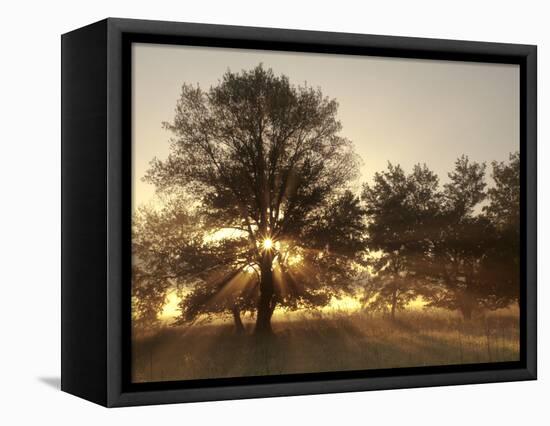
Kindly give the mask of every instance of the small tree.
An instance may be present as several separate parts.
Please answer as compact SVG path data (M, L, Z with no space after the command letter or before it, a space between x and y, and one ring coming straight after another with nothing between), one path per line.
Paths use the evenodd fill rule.
M411 174L407 176L401 167L389 164L386 171L375 174L373 186L365 184L363 190L363 198L367 206L368 222L369 248L375 252L369 261L374 277L369 283L369 287L376 286L378 291L366 301L372 308L378 309L389 305L392 319L394 319L396 310L401 309L420 293L420 282L417 278L421 264L420 261L428 250L428 239L433 232L431 224L439 206L438 177L425 166L416 165Z
M418 294L417 281L409 276L407 271L401 268L398 259L391 259L392 256L385 256L381 259L384 263L384 269L382 269L365 284L364 291L361 301L365 307L371 310L387 312L389 310L392 321L396 319L396 311L404 309L408 303L416 298Z
M520 164L519 153L510 154L509 163L497 162L492 162L492 175L495 185L488 189L489 205L484 207L484 213L491 222L495 232L494 244L489 249L482 265L486 285L490 290L490 294L485 301L485 305L489 308L499 308L504 307L519 299L520 279Z
M440 211L434 219L433 227L436 231L430 241L430 248L426 253L426 278L430 279L432 285L423 293L431 306L444 307L450 309L458 309L465 319L470 319L473 311L482 306L482 300L486 295L487 289L481 275L481 265L488 249L492 244L493 231L490 222L475 210L482 210L479 206L486 196L485 165L470 161L467 156L461 156L455 163L455 168L449 175L450 182L444 185L443 200Z

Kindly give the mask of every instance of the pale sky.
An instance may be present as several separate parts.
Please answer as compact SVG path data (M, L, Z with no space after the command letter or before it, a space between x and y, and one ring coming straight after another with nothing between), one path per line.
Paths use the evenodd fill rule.
M292 84L320 87L324 95L338 100L340 106L338 116L343 126L341 134L354 142L356 152L362 159L360 182L371 181L375 172L385 169L388 161L401 165L408 172L415 163L426 163L444 182L457 157L465 153L474 161L485 162L508 160L508 154L519 150L519 66L515 65L389 58L326 54L146 44L132 44L132 100L133 202L134 208L153 199L155 188L141 181L153 157L164 158L168 155L170 133L162 129L161 122L173 120L176 103L183 83L199 84L204 90L216 84L228 69L234 72L253 68L261 62L277 74L286 74Z

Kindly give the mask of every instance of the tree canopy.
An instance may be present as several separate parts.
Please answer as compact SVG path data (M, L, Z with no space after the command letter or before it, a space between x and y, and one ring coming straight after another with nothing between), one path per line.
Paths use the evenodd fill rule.
M403 307L419 295L421 282L418 278L418 270L421 265L420 261L430 248L430 240L433 236L433 218L437 213L442 199L438 191L438 177L424 165L417 164L408 176L401 167L389 163L386 171L375 173L373 185L364 184L362 197L367 206L368 224L367 230L369 250L375 251L369 263L375 276L373 283L377 289L375 296L366 300L371 308L379 309L389 305L394 319L396 310Z
M466 156L458 158L446 184L439 188L437 176L424 165L416 165L408 177L400 167L389 164L386 171L375 174L373 185L364 185L363 194L368 214L368 247L378 252L370 262L374 275L367 287L368 303L373 308L390 306L393 317L396 310L420 295L429 306L460 310L465 318L470 318L473 312L485 308L494 309L506 306L516 299L519 286L519 163L517 154L512 154L509 164L493 162L493 176L495 185L487 189L484 164L473 162Z

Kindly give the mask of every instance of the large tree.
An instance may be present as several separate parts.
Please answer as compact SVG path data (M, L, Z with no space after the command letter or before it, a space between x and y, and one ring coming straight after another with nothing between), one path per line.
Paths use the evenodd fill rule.
M349 289L349 276L352 263L360 261L364 245L363 212L357 199L346 189L358 173L357 160L350 141L340 135L341 125L337 118L338 102L324 96L319 89L292 85L286 76L276 76L271 70L260 66L240 73L226 72L219 83L206 91L197 86L183 85L173 121L163 124L172 134L169 156L164 160L154 160L146 177L161 192L183 191L196 199L194 208L203 228L214 234L229 229L239 232L239 237L231 241L227 256L216 256L217 266L227 268L225 278L240 271L240 258L251 275L257 277L256 328L257 333L271 333L271 316L278 303L287 306L327 303L331 297ZM214 281L202 280L202 294L219 293L225 288L226 279L217 276Z

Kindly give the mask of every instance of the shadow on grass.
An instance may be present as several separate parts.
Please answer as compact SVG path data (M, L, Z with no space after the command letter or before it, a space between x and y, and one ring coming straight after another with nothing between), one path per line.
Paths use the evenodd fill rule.
M329 371L359 370L484 362L511 361L519 358L518 316L506 314L479 319L465 324L455 315L449 312L403 312L396 322L382 316L365 315L360 313L317 315L290 321L278 321L274 323L275 337L260 341L251 334L237 335L230 324L161 329L148 338L135 339L133 355L133 378L137 382L272 375Z

